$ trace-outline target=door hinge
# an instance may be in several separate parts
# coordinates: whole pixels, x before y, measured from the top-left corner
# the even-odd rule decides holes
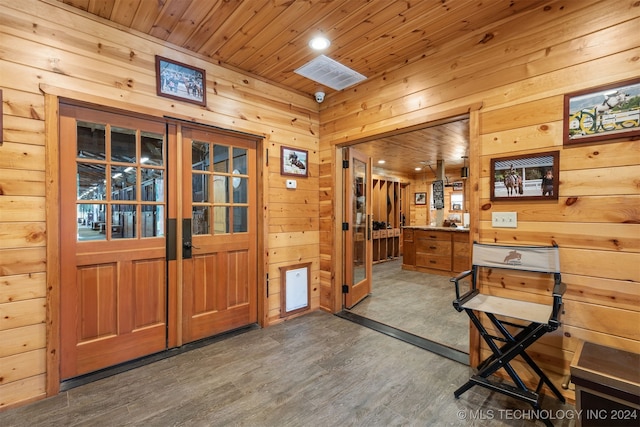
[[[343,284],[342,287],[342,293],[349,293],[349,286],[345,284]]]
[[[348,231],[349,229],[349,223],[347,222],[343,222],[342,225],[342,230],[344,231]]]
[[[349,167],[349,160],[343,160],[342,165],[343,169],[348,169]]]

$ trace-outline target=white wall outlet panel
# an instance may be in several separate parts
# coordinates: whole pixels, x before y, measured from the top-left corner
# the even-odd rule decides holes
[[[294,189],[297,188],[297,184],[296,180],[291,179],[287,179],[289,180],[286,180],[286,188],[290,189]]]
[[[497,228],[517,228],[517,212],[492,212],[492,227]]]

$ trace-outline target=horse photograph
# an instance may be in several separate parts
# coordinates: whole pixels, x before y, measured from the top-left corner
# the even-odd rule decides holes
[[[304,177],[308,176],[308,152],[305,150],[296,149],[287,147],[281,147],[281,175],[304,176]]]
[[[156,82],[158,95],[178,100],[194,103],[199,105],[206,106],[205,70],[194,67],[164,58],[156,56]]]
[[[504,177],[504,184],[507,190],[507,196],[509,197],[517,195],[523,195],[523,182],[521,177],[516,173],[512,173],[508,174]]]
[[[546,199],[557,199],[559,182],[557,178],[559,171],[559,150],[531,155],[524,155],[508,158],[491,159],[491,200],[529,200],[541,198]]]
[[[631,137],[640,135],[640,78],[632,80],[585,90],[565,95],[564,106],[564,144],[577,143],[588,139],[594,141],[623,137]]]

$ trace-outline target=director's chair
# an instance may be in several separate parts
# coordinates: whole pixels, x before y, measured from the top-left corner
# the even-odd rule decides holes
[[[472,268],[449,280],[455,284],[456,299],[452,303],[457,312],[465,311],[493,353],[478,365],[476,373],[470,377],[469,381],[454,392],[456,398],[475,385],[479,385],[486,388],[529,403],[539,411],[542,386],[546,384],[559,400],[564,403],[564,397],[528,354],[525,350],[547,332],[555,331],[560,324],[559,319],[562,307],[562,297],[566,287],[561,281],[558,246],[511,246],[473,243]],[[542,273],[553,280],[552,304],[543,304],[518,300],[479,293],[478,280],[483,269],[492,269],[491,275],[496,275],[498,270],[507,274],[511,270]],[[539,377],[540,381],[535,389],[528,388],[510,363],[516,356],[521,356]],[[501,336],[492,335],[479,320],[478,313],[484,313]],[[501,368],[505,370],[514,384],[490,378],[493,374]],[[466,278],[470,278],[469,290],[461,296],[460,292],[460,283]],[[548,419],[543,419],[546,425],[553,426]],[[513,333],[508,330],[507,326],[520,332]],[[517,319],[515,324],[511,319]]]

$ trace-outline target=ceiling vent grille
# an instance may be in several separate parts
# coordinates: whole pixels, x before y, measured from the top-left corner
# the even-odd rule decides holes
[[[324,55],[321,55],[295,70],[295,73],[335,90],[341,90],[367,79],[365,76],[343,65],[336,61],[331,59]]]

